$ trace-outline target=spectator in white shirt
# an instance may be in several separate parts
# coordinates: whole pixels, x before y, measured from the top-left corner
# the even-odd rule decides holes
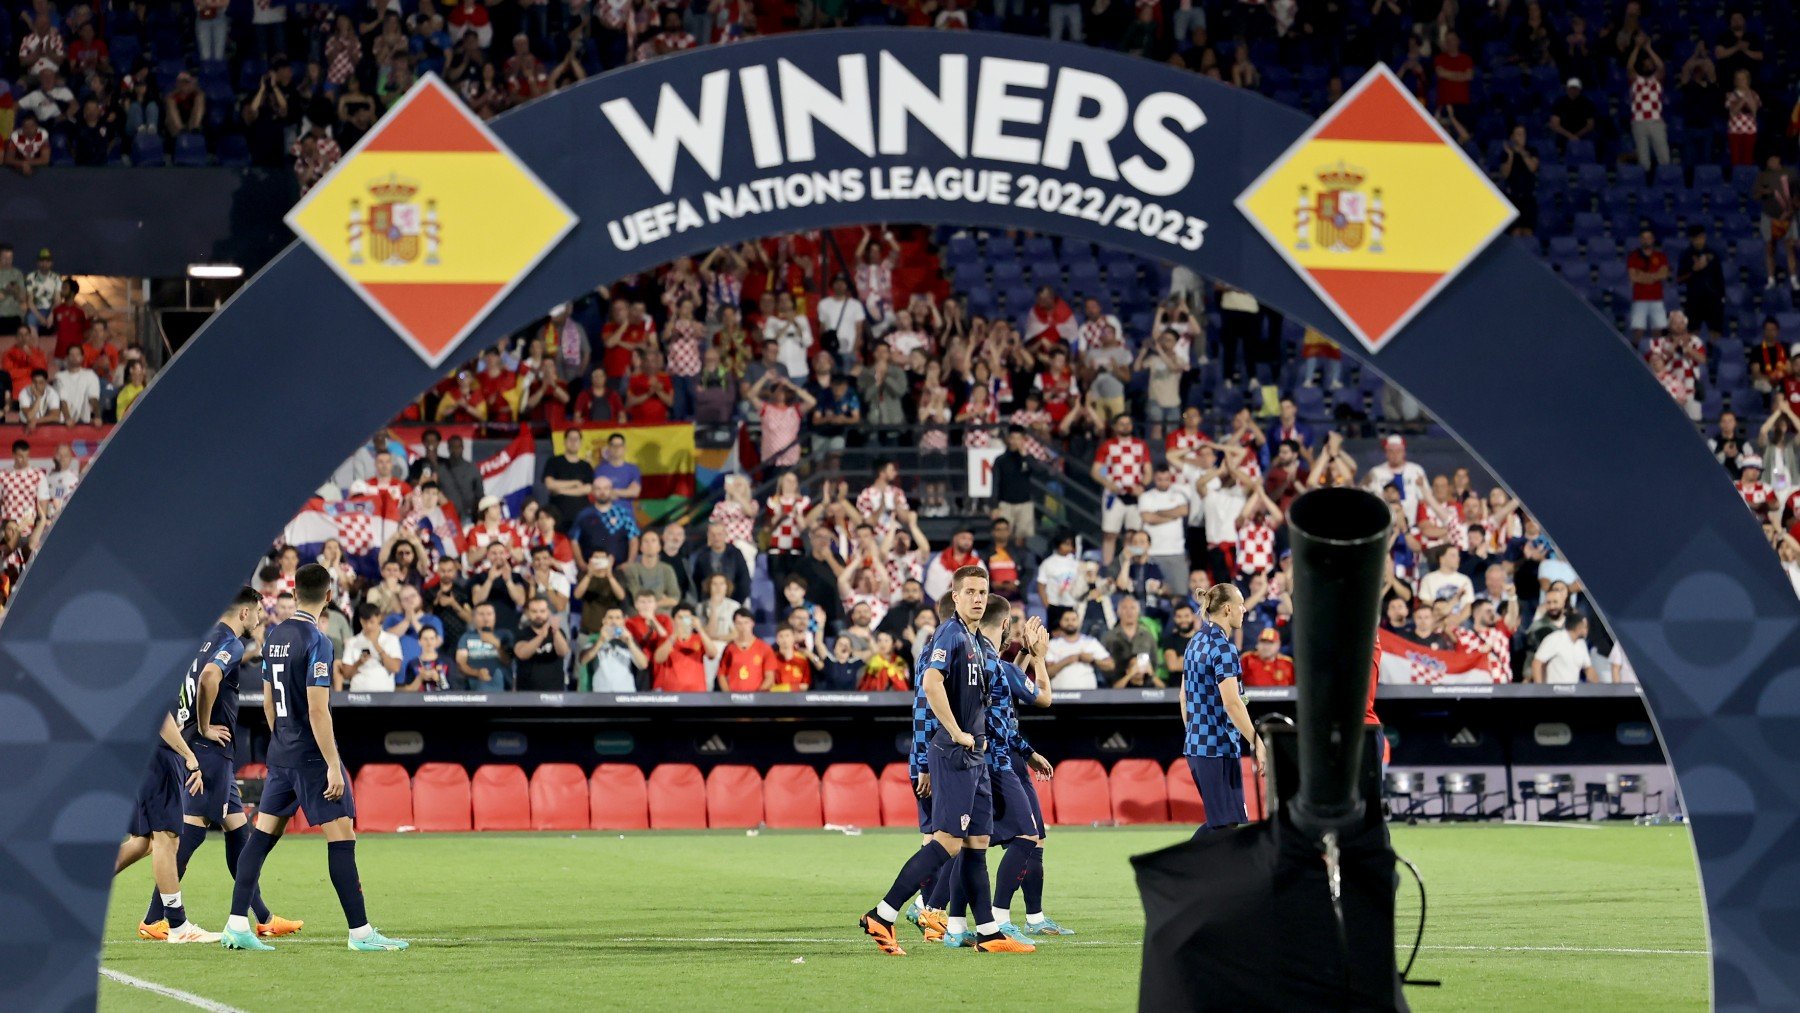
[[[1455,545],[1444,545],[1432,550],[1435,568],[1419,580],[1418,594],[1425,602],[1434,602],[1442,598],[1448,598],[1452,603],[1453,610],[1461,609],[1472,601],[1474,593],[1471,579],[1459,571],[1461,560],[1460,550]]]
[[[1624,652],[1622,645],[1615,642],[1607,660],[1610,669],[1611,681],[1616,684],[1635,684],[1639,681],[1631,664]]]
[[[1058,635],[1050,640],[1045,661],[1053,691],[1098,689],[1100,672],[1111,673],[1115,666],[1114,660],[1099,641],[1080,632],[1080,614],[1070,609],[1062,614],[1058,626]]]
[[[1585,638],[1587,619],[1578,613],[1569,613],[1563,628],[1549,633],[1539,645],[1533,657],[1530,682],[1557,685],[1577,684],[1583,681],[1598,682]]]
[[[1374,494],[1381,495],[1383,488],[1398,481],[1405,517],[1412,518],[1418,516],[1418,506],[1429,494],[1429,482],[1423,468],[1415,463],[1407,461],[1405,440],[1397,434],[1388,436],[1384,442],[1385,461],[1369,469],[1365,479],[1365,487]]]
[[[66,411],[67,422],[72,425],[90,424],[99,421],[101,387],[98,375],[84,365],[84,353],[78,347],[70,349],[63,369],[57,376],[53,386]]]
[[[356,618],[361,631],[346,642],[343,657],[336,665],[334,688],[367,693],[396,691],[396,677],[402,665],[402,648],[398,637],[383,630],[381,610],[373,604],[365,603],[356,608]]]
[[[48,373],[43,370],[33,370],[30,384],[18,396],[19,411],[28,433],[45,424],[67,424],[67,414],[60,397],[48,381]]]
[[[1060,618],[1063,613],[1075,608],[1086,594],[1086,586],[1082,579],[1080,564],[1075,552],[1075,537],[1071,534],[1063,533],[1058,535],[1053,544],[1054,552],[1039,565],[1036,576],[1040,600],[1045,604],[1047,625],[1060,629]]]
[[[1149,561],[1161,570],[1164,596],[1171,601],[1184,600],[1182,575],[1189,572],[1187,546],[1187,520],[1190,510],[1188,495],[1174,486],[1175,473],[1171,467],[1166,464],[1157,468],[1153,476],[1153,486],[1139,497],[1140,519],[1149,538]]]
[[[834,352],[842,363],[856,361],[867,319],[867,315],[861,301],[850,293],[848,279],[840,274],[833,279],[830,295],[818,303],[818,319],[821,330],[827,335],[835,336],[836,344]]]

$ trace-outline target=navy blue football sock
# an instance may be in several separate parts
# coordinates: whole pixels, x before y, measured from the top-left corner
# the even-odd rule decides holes
[[[266,833],[259,828],[252,831],[239,859],[235,880],[231,912],[233,917],[247,917],[252,898],[257,892],[261,871],[268,855],[279,840],[277,836]]]
[[[896,910],[918,891],[923,881],[938,871],[950,857],[948,851],[938,842],[934,840],[919,849],[905,864],[882,902]]]
[[[177,877],[184,877],[191,856],[206,839],[207,829],[203,826],[198,826],[184,822],[179,839],[177,853]],[[167,917],[160,894],[153,885],[152,896],[144,921],[146,925]]]
[[[344,911],[349,928],[357,929],[368,924],[355,858],[355,840],[332,841],[328,844],[330,877]]]
[[[250,837],[250,826],[247,822],[234,830],[226,830],[225,835],[225,853],[228,870],[235,881],[240,857]],[[266,924],[270,918],[270,910],[262,900],[259,884],[251,898],[251,908],[257,922]]]
[[[1028,872],[1032,853],[1038,850],[1034,842],[1023,839],[1014,839],[1004,843],[1004,853],[997,870],[994,891],[994,908],[1003,911],[1009,910],[1015,891],[1020,887]]]
[[[1021,891],[1024,896],[1027,915],[1042,914],[1042,900],[1044,881],[1044,848],[1039,845],[1033,847],[1029,856],[1028,866],[1021,885]]]
[[[946,911],[959,873],[955,858],[951,858],[940,871],[936,877],[926,898],[925,905],[933,910]]]
[[[163,903],[164,915],[167,919],[171,930],[178,928],[186,922],[184,903],[179,899],[181,895],[179,891],[171,897],[176,898],[176,904]]]
[[[952,860],[952,867],[947,872],[948,883],[944,893],[944,909],[948,917],[961,918],[966,915],[968,895],[962,880],[962,871],[964,856],[967,852],[966,848]]]
[[[961,871],[960,882],[969,907],[975,912],[974,922],[979,926],[990,922],[992,918],[992,897],[985,849],[965,847],[960,854],[961,860]]]

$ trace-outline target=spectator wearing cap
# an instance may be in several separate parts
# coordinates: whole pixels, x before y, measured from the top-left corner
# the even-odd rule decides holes
[[[1684,308],[1688,320],[1697,334],[1703,332],[1715,340],[1724,333],[1725,278],[1718,254],[1710,248],[1708,233],[1703,225],[1690,226],[1688,245],[1677,260],[1676,280],[1682,287]]]
[[[1670,274],[1670,264],[1666,253],[1657,247],[1655,234],[1647,227],[1639,233],[1639,246],[1628,255],[1626,262],[1632,297],[1629,318],[1634,341],[1641,343],[1646,331],[1659,338],[1667,328],[1668,322],[1664,299],[1664,285]]]
[[[1406,442],[1399,434],[1387,436],[1383,443],[1384,461],[1369,468],[1365,478],[1365,489],[1380,496],[1383,488],[1391,485],[1398,489],[1405,514],[1409,518],[1417,516],[1419,506],[1429,495],[1429,484],[1424,468],[1406,459]]]
[[[1281,653],[1281,640],[1279,632],[1273,628],[1265,628],[1257,635],[1255,651],[1242,656],[1243,683],[1247,687],[1276,687],[1293,686],[1295,678],[1294,662],[1291,657]]]
[[[1762,481],[1764,464],[1760,454],[1746,453],[1737,458],[1741,476],[1735,484],[1745,503],[1760,521],[1768,516],[1775,504],[1775,492]]]
[[[1592,101],[1584,95],[1582,81],[1576,77],[1570,77],[1566,82],[1564,95],[1552,103],[1548,125],[1550,130],[1559,140],[1559,147],[1566,152],[1569,143],[1589,140],[1597,126],[1597,111]]]

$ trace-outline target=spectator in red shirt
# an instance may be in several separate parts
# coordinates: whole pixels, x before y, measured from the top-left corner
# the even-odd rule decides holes
[[[1471,98],[1471,85],[1475,72],[1475,66],[1472,56],[1461,51],[1459,37],[1455,32],[1445,34],[1442,51],[1435,56],[1433,61],[1437,84],[1437,98],[1439,106],[1455,107],[1469,105]]]
[[[1647,328],[1656,337],[1661,337],[1667,329],[1668,321],[1664,300],[1664,285],[1670,274],[1669,260],[1665,252],[1657,248],[1655,234],[1646,228],[1640,234],[1640,246],[1627,256],[1627,266],[1632,288],[1630,320],[1634,341],[1641,342]]]
[[[718,686],[721,692],[754,692],[771,690],[775,685],[779,661],[773,649],[754,635],[755,618],[748,611],[739,611],[733,617],[732,638],[723,648],[718,668]]]
[[[661,638],[652,655],[654,689],[665,692],[691,692],[702,693],[707,691],[706,659],[719,656],[721,646],[707,634],[689,606],[681,605],[675,609],[671,632]],[[640,593],[638,600],[640,616],[628,622],[628,628],[642,616],[643,597]],[[663,622],[670,621],[656,617]]]
[[[588,385],[576,395],[573,404],[573,419],[580,422],[622,422],[625,417],[623,403],[617,394],[609,386],[605,368],[596,368],[591,372]]]
[[[778,692],[803,692],[811,688],[814,658],[800,646],[799,635],[794,629],[784,626],[776,631],[774,684],[769,688]]]
[[[490,348],[484,354],[484,367],[475,379],[486,410],[486,420],[492,422],[509,422],[515,419],[515,401],[507,397],[517,390],[517,374],[505,369],[498,348]]]
[[[34,371],[48,371],[48,359],[35,332],[27,325],[21,325],[18,330],[14,346],[0,356],[0,367],[9,375],[11,384],[10,390],[14,399],[29,385]]]
[[[1271,627],[1263,629],[1259,635],[1255,651],[1242,657],[1243,681],[1245,686],[1292,686],[1295,680],[1293,659],[1280,653],[1280,635],[1276,629]]]
[[[3,156],[4,165],[26,176],[31,176],[32,172],[49,164],[50,156],[49,135],[40,129],[35,115],[29,112],[21,112],[18,117],[18,124],[6,140]]]
[[[120,352],[118,346],[108,340],[107,322],[103,319],[90,317],[85,343],[83,349],[85,366],[96,371],[104,383],[112,383],[120,365]]]
[[[65,359],[70,350],[80,347],[85,337],[88,325],[88,317],[75,300],[79,292],[79,285],[74,279],[66,279],[63,284],[61,301],[52,310],[52,323],[56,335],[54,358],[59,362]]]
[[[663,356],[655,348],[647,348],[640,352],[634,352],[625,392],[625,410],[632,424],[655,424],[667,422],[674,397],[672,378],[663,368]]]

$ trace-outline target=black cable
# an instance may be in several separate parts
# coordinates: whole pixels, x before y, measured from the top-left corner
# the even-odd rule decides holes
[[[1405,866],[1415,879],[1419,893],[1420,911],[1415,939],[1407,963],[1400,973],[1400,978],[1403,985],[1411,985],[1423,987],[1441,987],[1441,981],[1421,979],[1415,980],[1410,978],[1410,972],[1420,951],[1427,914],[1426,890],[1420,873],[1412,862],[1396,852],[1395,857],[1398,862]],[[1340,933],[1342,932],[1340,914]]]

